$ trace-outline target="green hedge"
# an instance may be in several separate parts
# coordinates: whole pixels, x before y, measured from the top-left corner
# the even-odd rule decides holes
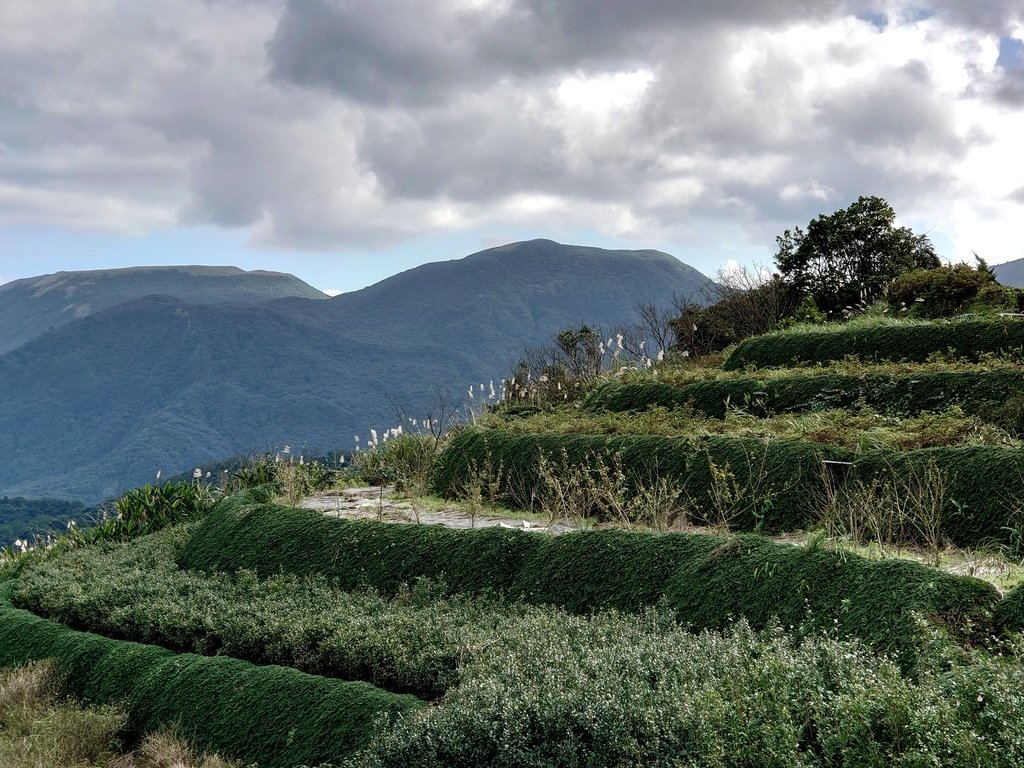
[[[258,763],[263,768],[289,768],[302,764],[314,765],[341,759],[364,747],[372,736],[378,716],[392,716],[424,706],[414,697],[388,693],[364,683],[344,682],[305,674],[286,667],[260,666],[231,658],[176,654],[159,647],[109,639],[94,634],[77,631],[0,603],[0,666],[14,666],[31,660],[54,659],[66,675],[69,692],[87,703],[125,703],[129,715],[128,728],[132,738],[177,724],[179,733],[196,747],[247,763]]]
[[[720,436],[696,437],[563,435],[555,434],[515,434],[497,430],[468,429],[455,436],[436,461],[431,477],[431,488],[441,496],[454,497],[462,495],[467,479],[480,471],[494,478],[503,502],[512,506],[531,507],[543,492],[543,482],[537,463],[541,453],[557,467],[565,464],[593,467],[597,461],[607,463],[617,455],[629,486],[650,485],[655,479],[669,480],[686,494],[692,522],[720,523],[721,503],[716,507],[712,492],[712,474],[715,469],[728,469],[742,493],[733,509],[725,510],[732,528],[739,530],[785,531],[802,528],[812,521],[812,499],[823,490],[822,460],[851,460],[851,452],[815,443]]]
[[[924,361],[934,352],[950,353],[963,359],[976,360],[985,354],[1013,354],[1019,357],[1024,347],[1024,322],[1007,319],[989,319],[913,325],[882,325],[870,327],[857,326],[832,330],[776,332],[746,339],[735,347],[723,364],[724,370],[737,370],[749,365],[760,367],[783,367],[801,363],[824,363],[840,360],[850,355],[870,361],[895,360]]]
[[[904,477],[924,478],[928,466],[933,465],[943,475],[945,502],[942,513],[942,531],[947,538],[959,547],[995,545],[1018,547],[1024,531],[1024,451],[990,446],[961,446],[957,447],[923,449],[904,453],[892,451],[873,451],[858,457],[855,462],[856,476],[864,480],[879,479],[884,482],[895,472]]]
[[[610,381],[593,390],[584,401],[583,407],[592,411],[642,411],[655,406],[672,408],[689,403],[697,411],[715,418],[724,418],[727,404],[740,407],[755,416],[833,408],[846,408],[861,402],[883,413],[909,416],[959,405],[966,413],[978,415],[1013,431],[1024,431],[1024,370],[996,369],[988,371],[941,371],[910,374],[820,375],[797,375],[768,380],[753,378],[704,381],[678,387],[659,382],[624,384]]]
[[[990,625],[998,592],[984,581],[948,575],[908,561],[870,561],[855,555],[776,544],[757,536],[729,537],[676,533],[654,534],[612,530],[583,531],[552,536],[496,527],[466,530],[336,519],[308,510],[236,502],[222,504],[200,525],[178,559],[181,567],[208,570],[250,569],[265,577],[279,572],[327,575],[343,588],[371,586],[389,593],[421,576],[443,579],[451,591],[486,592],[494,589],[511,599],[559,606],[579,614],[604,609],[635,612],[662,600],[695,628],[721,628],[740,616],[761,627],[774,615],[785,624],[799,625],[809,617],[813,627],[837,628],[841,634],[861,637],[876,647],[901,654],[905,665],[910,665],[919,635],[912,612],[941,622],[956,630],[970,623],[982,630]]]
[[[998,626],[1006,630],[1017,632],[1024,632],[1024,587],[1018,585],[1005,596],[997,606],[995,616]]]

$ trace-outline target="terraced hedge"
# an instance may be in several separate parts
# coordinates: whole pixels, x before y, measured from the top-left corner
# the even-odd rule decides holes
[[[958,546],[1001,545],[1018,546],[1024,530],[1024,451],[990,446],[962,446],[946,448],[933,448],[903,453],[892,451],[869,452],[856,459],[855,468],[857,476],[866,480],[877,477],[884,481],[894,472],[904,477],[924,477],[926,467],[931,464],[942,473],[946,500],[942,515],[942,529],[945,536]]]
[[[810,442],[720,437],[694,439],[647,436],[608,437],[573,435],[518,435],[496,430],[468,430],[455,437],[436,462],[432,480],[435,492],[445,496],[458,496],[467,477],[489,462],[492,468],[501,468],[500,488],[507,504],[525,506],[541,489],[536,458],[541,451],[553,460],[592,466],[598,459],[618,454],[630,482],[649,484],[654,477],[668,478],[682,488],[696,506],[690,520],[717,523],[712,502],[712,469],[729,467],[737,481],[736,515],[729,521],[733,530],[791,531],[811,527],[819,522],[816,504],[824,490],[823,460],[853,461],[853,473],[846,475],[869,483],[876,478],[886,482],[894,474],[923,478],[931,464],[943,475],[945,497],[941,526],[943,536],[958,546],[1020,546],[1024,531],[1024,451],[994,446],[957,446],[904,452],[881,450],[859,455]]]
[[[675,407],[689,403],[697,411],[715,418],[724,418],[727,404],[744,408],[750,414],[761,417],[778,413],[849,407],[860,401],[883,413],[912,416],[925,411],[940,410],[959,404],[968,414],[977,414],[1014,431],[1024,430],[1024,369],[996,369],[988,371],[924,372],[904,375],[882,374],[850,375],[798,375],[768,380],[753,378],[703,381],[679,387],[659,382],[631,383],[608,382],[593,390],[584,401],[583,407],[592,411],[642,411],[654,406]],[[1006,407],[1006,402],[1016,397],[1017,408]]]
[[[617,456],[629,486],[648,485],[659,478],[670,481],[687,494],[692,521],[718,523],[722,505],[713,499],[712,478],[714,471],[728,469],[738,487],[743,491],[734,508],[726,510],[734,530],[782,531],[803,528],[811,519],[812,499],[823,490],[822,460],[851,460],[850,452],[816,443],[715,436],[696,438],[651,436],[613,436],[514,434],[498,430],[468,430],[457,435],[436,461],[430,480],[433,491],[444,497],[460,496],[469,477],[482,472],[493,477],[503,501],[513,506],[530,507],[545,490],[537,462],[541,453],[557,466],[572,465],[593,466]]]
[[[998,626],[1009,631],[1024,632],[1024,587],[1018,586],[1004,597],[997,606],[995,617]]]
[[[725,370],[737,370],[749,365],[760,367],[783,367],[801,363],[824,363],[840,360],[849,355],[869,361],[924,361],[935,351],[948,352],[963,359],[976,360],[986,353],[1021,355],[1024,348],[1024,323],[1010,319],[963,320],[950,323],[924,323],[917,325],[885,325],[869,327],[854,327],[831,330],[771,333],[743,340],[722,363]]]
[[[969,621],[979,628],[990,627],[998,595],[992,586],[979,580],[948,575],[907,561],[872,561],[853,555],[776,544],[757,536],[727,537],[675,533],[653,534],[613,530],[584,531],[553,536],[499,528],[464,530],[336,519],[313,511],[269,505],[248,505],[243,501],[224,502],[200,525],[178,559],[180,567],[207,570],[250,569],[265,577],[279,572],[328,575],[344,589],[368,585],[389,593],[421,576],[443,578],[450,590],[479,593],[495,589],[510,598],[537,604],[552,604],[580,614],[607,608],[634,613],[661,600],[695,628],[719,628],[742,616],[757,628],[776,615],[786,625],[810,621],[812,626],[832,627],[834,621],[842,634],[863,638],[875,647],[901,654],[905,664],[910,666],[919,635],[912,613],[917,612],[957,630]]]
[[[260,666],[230,658],[177,654],[155,646],[119,641],[76,630],[11,607],[6,601],[0,604],[0,666],[11,666],[38,659],[54,659],[67,677],[68,692],[88,703],[127,703],[129,735],[136,737],[177,723],[179,734],[198,748],[266,768],[291,768],[299,764],[316,765],[349,756],[369,742],[377,716],[395,715],[424,706],[414,697],[388,693],[364,683],[350,683],[305,674],[286,667]]]

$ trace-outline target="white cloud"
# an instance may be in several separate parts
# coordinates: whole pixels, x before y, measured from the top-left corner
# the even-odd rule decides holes
[[[246,229],[258,244],[323,249],[384,246],[425,232],[509,228],[599,233],[639,244],[770,250],[775,234],[868,193],[886,197],[903,219],[944,231],[959,257],[972,248],[997,261],[1024,256],[1013,224],[1022,214],[1024,103],[1013,101],[1019,85],[997,66],[999,36],[1022,33],[1020,3],[983,0],[970,5],[944,0],[911,4],[892,0],[699,3],[651,0],[601,6],[570,0],[542,4],[521,0],[396,1],[393,7],[338,2],[173,0],[144,8],[127,0],[9,0],[0,42],[0,224],[133,232],[198,224]],[[857,18],[852,12],[869,8],[887,17],[884,25]]]

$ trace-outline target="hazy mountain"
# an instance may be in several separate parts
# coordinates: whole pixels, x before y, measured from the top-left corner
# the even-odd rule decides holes
[[[168,266],[105,270],[62,272],[14,281],[0,286],[0,352],[11,350],[45,332],[116,305],[151,295],[164,295],[198,304],[253,304],[286,297],[300,297],[310,299],[327,299],[324,294],[290,274],[262,271],[245,271],[232,267],[186,266]]]
[[[674,292],[695,294],[708,278],[670,256],[652,251],[609,251],[532,241],[479,252],[463,259],[420,266],[365,289],[326,301],[283,299],[254,306],[193,304],[167,297],[148,297],[101,311],[65,325],[0,356],[0,495],[57,496],[92,501],[154,478],[157,469],[167,475],[233,454],[288,444],[310,450],[349,447],[353,437],[396,423],[389,399],[422,404],[440,382],[462,392],[471,384],[501,379],[524,346],[547,343],[554,332],[584,322],[607,327],[631,318],[633,306],[644,300],[668,306]]]
[[[1009,286],[1024,287],[1024,258],[994,265],[993,266],[998,282],[1004,285]]]

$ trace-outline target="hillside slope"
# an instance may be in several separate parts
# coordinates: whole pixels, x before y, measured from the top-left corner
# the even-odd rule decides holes
[[[667,306],[673,292],[692,293],[706,278],[666,254],[576,248],[543,241],[532,241],[415,269],[358,292],[326,301],[284,299],[255,306],[202,306],[164,297],[148,297],[99,312],[54,330],[0,357],[0,475],[0,494],[62,497],[93,501],[152,479],[159,468],[166,475],[237,453],[287,444],[321,450],[350,447],[353,435],[394,425],[393,399],[416,408],[428,402],[437,383],[462,391],[471,383],[499,379],[524,346],[546,343],[557,330],[583,322],[608,326],[630,318],[632,306],[644,300]]]
[[[84,271],[62,272],[14,281],[0,286],[0,353],[11,350],[48,331],[116,305],[151,295],[164,295],[198,304],[254,304],[274,299],[293,297],[325,300],[327,296],[290,274],[262,271],[246,271],[233,267],[187,266],[170,266]]]

